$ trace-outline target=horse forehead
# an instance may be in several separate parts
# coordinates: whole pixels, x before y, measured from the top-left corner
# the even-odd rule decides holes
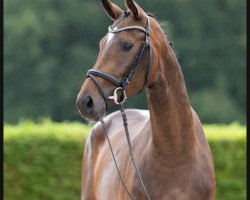
[[[109,32],[108,34],[107,43],[108,43],[113,39],[114,35],[114,33]],[[113,30],[117,30],[117,27],[114,27]]]

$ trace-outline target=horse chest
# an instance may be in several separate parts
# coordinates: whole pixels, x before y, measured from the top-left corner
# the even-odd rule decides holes
[[[147,159],[147,154],[143,154],[142,157],[143,162],[138,165],[140,171],[144,182],[146,187],[149,192],[152,199],[163,200],[181,200],[190,199],[189,196],[188,189],[190,185],[190,177],[183,177],[181,172],[173,171],[170,170],[168,173],[162,173],[163,169],[157,167],[157,163],[150,163]],[[112,160],[111,161],[102,165],[102,171],[98,171],[101,174],[98,180],[98,184],[96,186],[96,196],[98,200],[106,200],[110,199],[123,200],[129,199],[120,179],[114,164]],[[124,159],[125,156],[122,153],[121,156],[118,156],[117,162],[124,164],[119,164],[119,168],[124,181],[129,191],[132,195],[135,200],[142,200],[147,199],[132,164],[129,160]]]
[[[181,188],[178,181],[174,181],[170,182],[166,182],[166,178],[160,182],[156,175],[154,178],[145,176],[146,171],[143,175],[143,179],[147,184],[145,185],[150,194],[152,200],[190,200],[190,193],[188,189],[189,183],[185,188]],[[109,171],[106,170],[106,172],[102,177],[98,186],[97,195],[97,200],[108,200],[112,199],[121,200],[130,200],[114,168],[111,167]],[[125,183],[134,200],[148,200],[141,186],[136,174],[132,172],[126,179]],[[148,180],[151,179],[151,181]]]
[[[112,157],[106,158],[102,155],[100,155],[100,159],[97,163],[98,169],[96,171],[99,175],[96,182],[96,193],[97,199],[105,200],[108,199],[114,199],[114,197],[118,200],[123,199],[127,199],[128,196],[123,186],[116,168]],[[140,196],[140,188],[141,186],[133,165],[130,158],[128,149],[127,149],[122,145],[117,145],[119,146],[114,146],[114,150],[117,163],[119,170],[124,181],[126,186],[130,192],[135,193],[138,191]],[[144,151],[141,151],[142,148],[138,148],[139,146],[133,149],[136,161],[143,161],[144,163],[146,152],[147,152],[147,148],[144,149]],[[143,171],[143,163],[137,162],[139,165],[139,172]],[[106,152],[106,156],[111,156],[105,151],[102,152]],[[141,199],[136,197],[135,199]],[[139,195],[135,194],[137,196]],[[142,193],[143,195],[143,190]]]
[[[202,178],[202,175],[197,174],[196,165],[189,162],[188,164],[177,166],[173,165],[169,166],[159,161],[165,159],[152,159],[152,155],[150,153],[150,146],[144,145],[145,148],[141,152],[142,146],[138,146],[134,148],[134,151],[138,166],[143,180],[152,200],[170,200],[211,199],[206,197],[208,196],[206,192],[203,192],[206,184],[207,177]],[[110,155],[108,147],[107,149],[102,151],[96,164],[95,178],[95,192],[96,200],[107,200],[111,199],[122,200],[130,200],[123,186],[116,169],[112,158]],[[123,145],[114,146],[114,150],[115,152],[119,170],[129,191],[133,196],[134,200],[147,200],[146,196],[141,186],[133,165],[132,165],[128,151]],[[193,177],[199,177],[199,186],[193,184],[198,182]]]

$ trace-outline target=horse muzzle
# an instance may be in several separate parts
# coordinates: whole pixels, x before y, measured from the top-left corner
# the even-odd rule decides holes
[[[94,98],[92,95],[88,94],[83,94],[85,95],[78,94],[77,96],[76,103],[78,110],[82,117],[88,120],[92,120],[97,121],[104,117],[106,113],[106,109],[105,102],[100,98]]]

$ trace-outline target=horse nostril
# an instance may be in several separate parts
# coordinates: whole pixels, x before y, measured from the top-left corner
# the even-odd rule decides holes
[[[91,97],[89,95],[87,98],[87,104],[86,104],[88,108],[92,108],[93,106],[93,101]]]
[[[94,103],[92,97],[88,95],[83,95],[85,96],[81,96],[77,97],[77,101],[76,102],[78,109],[82,112],[87,112],[87,113],[91,112],[94,106]]]

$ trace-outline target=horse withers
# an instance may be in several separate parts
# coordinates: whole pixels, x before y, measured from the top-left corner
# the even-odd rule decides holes
[[[86,142],[82,166],[82,200],[124,200],[128,199],[141,200],[147,199],[156,200],[213,200],[215,196],[215,179],[213,159],[199,119],[189,102],[184,79],[180,66],[168,40],[160,25],[151,15],[147,15],[139,5],[132,0],[126,0],[127,11],[125,12],[116,5],[107,0],[102,0],[102,4],[106,12],[115,22],[100,42],[100,51],[93,69],[88,72],[88,76],[81,88],[76,101],[80,113],[85,119],[104,122],[97,122],[93,127]],[[116,103],[121,105],[126,99],[142,90],[145,86],[146,90],[149,110],[128,109],[123,111],[126,115],[133,154],[143,183],[142,185],[131,159],[131,155],[124,128],[124,119],[122,114],[118,111],[105,116],[107,109]],[[109,142],[112,147],[112,154],[109,146]],[[104,135],[108,136],[109,140]]]

